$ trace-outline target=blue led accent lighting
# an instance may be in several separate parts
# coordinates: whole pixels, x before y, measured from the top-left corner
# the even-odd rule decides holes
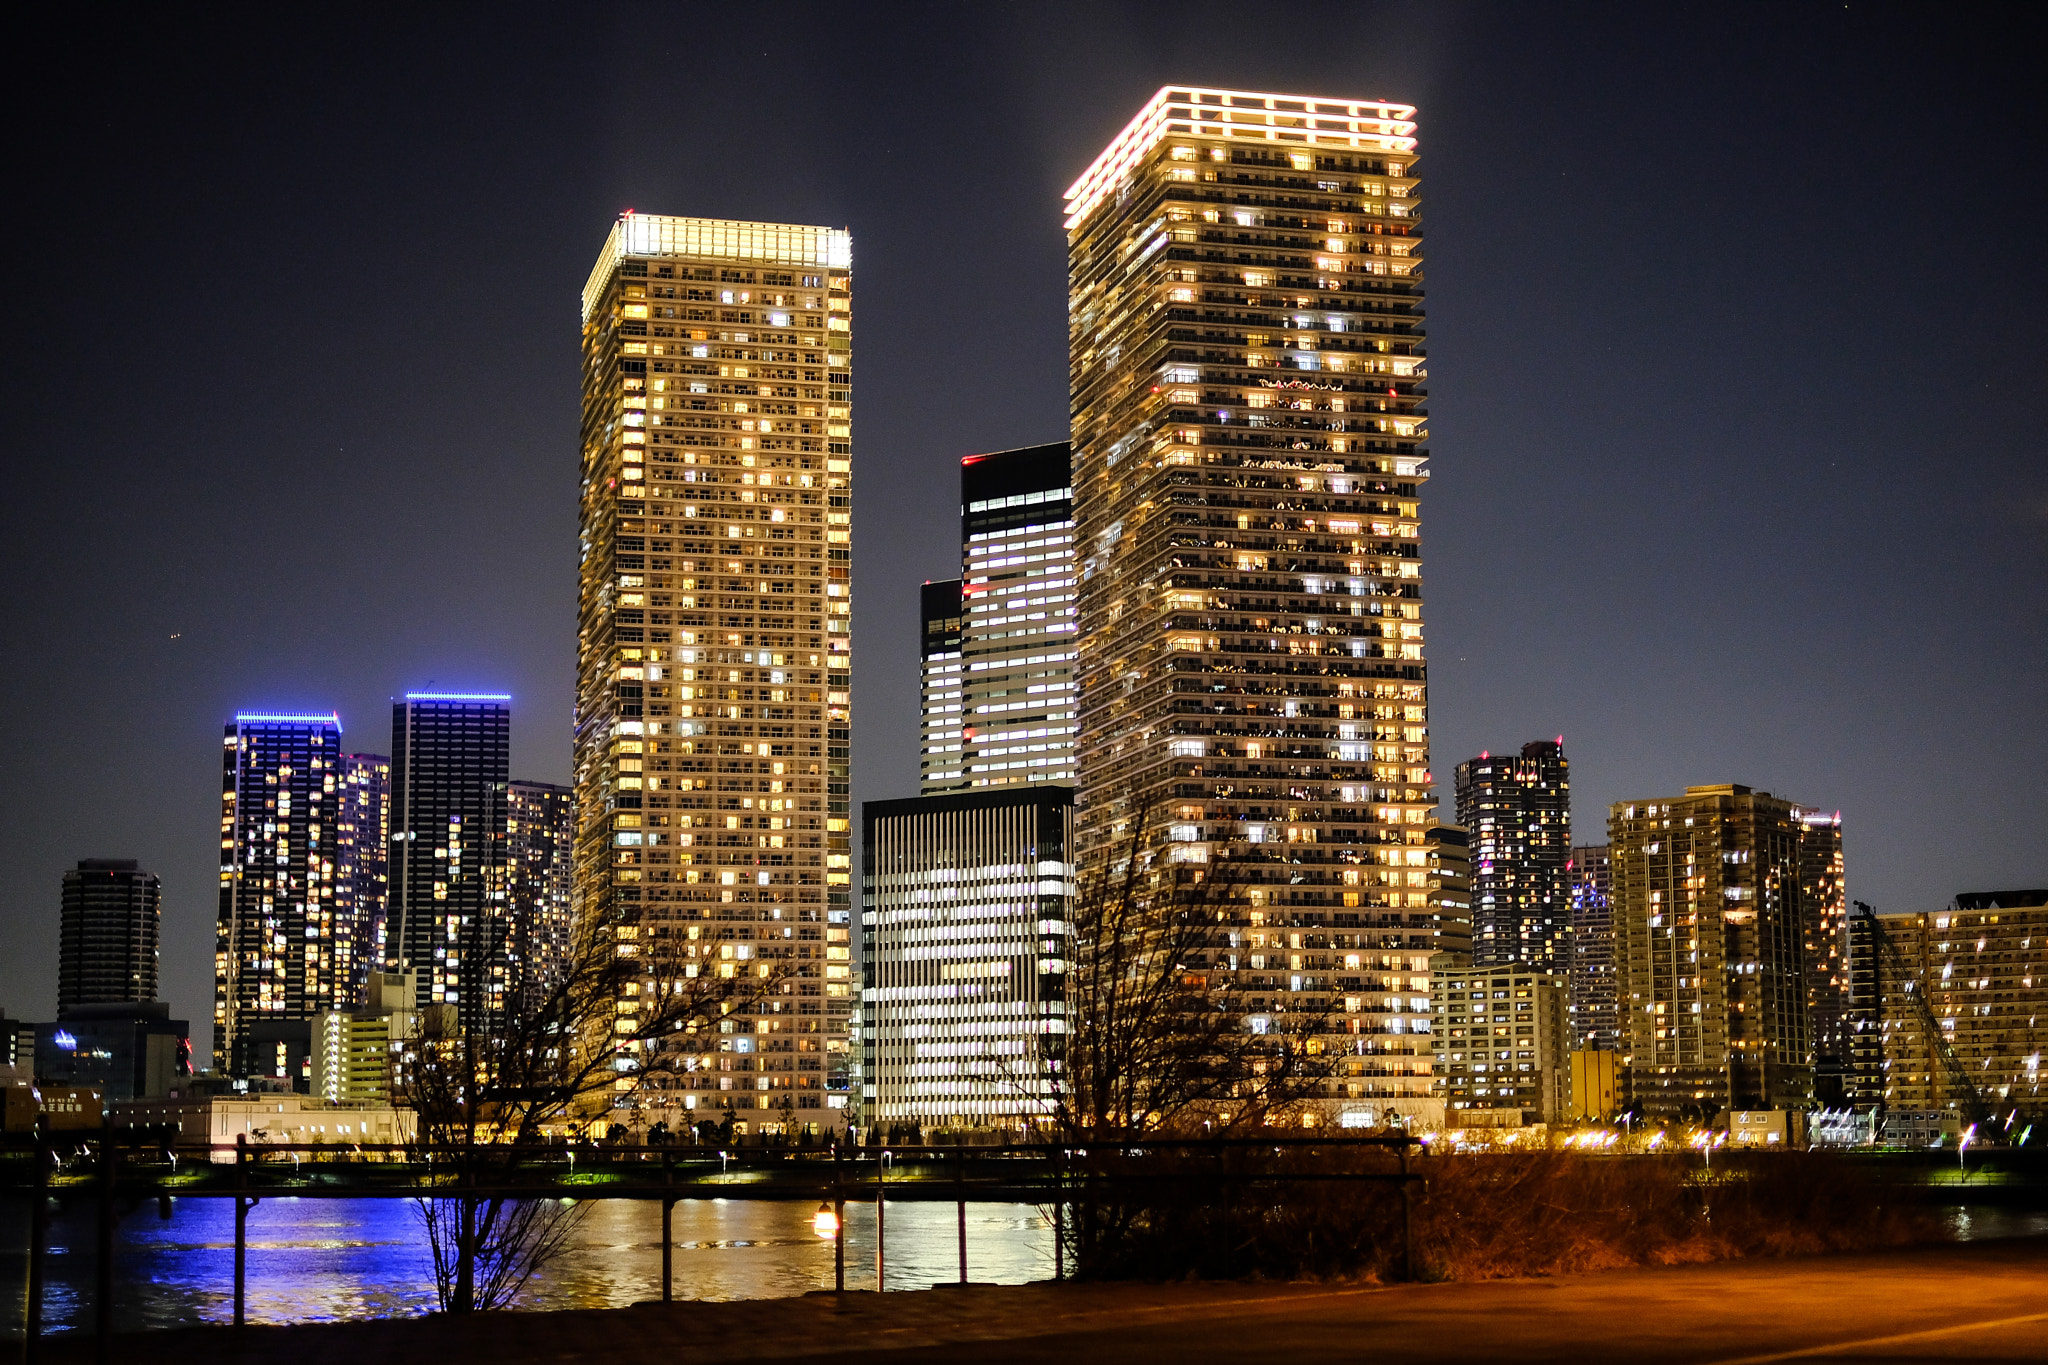
[[[235,723],[307,724],[331,725],[340,733],[342,727],[337,713],[307,714],[236,712]]]
[[[501,701],[508,702],[512,699],[510,694],[484,694],[409,692],[404,695],[407,701],[423,700],[428,701]]]

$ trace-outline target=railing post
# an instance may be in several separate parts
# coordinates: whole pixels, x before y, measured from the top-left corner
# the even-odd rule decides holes
[[[236,1135],[235,1212],[234,1287],[233,1304],[233,1325],[238,1328],[245,1326],[246,1219],[248,1208],[246,1197],[248,1143],[246,1132]]]
[[[28,1365],[34,1365],[39,1357],[49,1221],[48,1205],[49,1153],[43,1128],[39,1123],[35,1131],[33,1148],[35,1167],[33,1178],[29,1253],[25,1305],[24,1358]]]
[[[662,1302],[672,1302],[672,1211],[675,1201],[672,1194],[664,1193],[662,1200],[661,1228],[662,1240]],[[665,1151],[663,1155],[664,1172],[663,1181],[665,1187],[673,1187],[673,1153]]]
[[[966,1150],[963,1144],[956,1158],[957,1229],[958,1247],[958,1268],[959,1284],[968,1284],[967,1215],[965,1172]]]
[[[886,1288],[885,1273],[885,1202],[886,1160],[888,1153],[884,1150],[878,1150],[877,1161],[876,1222],[876,1253],[877,1293],[884,1292]]]
[[[834,1143],[833,1154],[834,1166],[833,1202],[835,1221],[834,1256],[835,1292],[843,1295],[845,1288],[845,1244],[846,1236],[845,1205],[843,1179],[843,1139]]]
[[[109,1360],[113,1299],[113,1256],[115,1225],[114,1187],[118,1157],[113,1141],[111,1111],[103,1115],[98,1182],[98,1222],[97,1226],[95,1306],[97,1359],[103,1365]]]

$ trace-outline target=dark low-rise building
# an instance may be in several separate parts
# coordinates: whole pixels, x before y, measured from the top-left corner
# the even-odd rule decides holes
[[[35,1075],[39,1084],[96,1089],[107,1103],[165,1095],[192,1072],[189,1021],[171,1018],[168,1003],[144,1001],[72,1006],[55,1022],[35,1026]]]

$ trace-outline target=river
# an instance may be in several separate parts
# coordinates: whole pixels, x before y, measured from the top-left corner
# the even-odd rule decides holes
[[[263,1324],[419,1315],[435,1308],[431,1261],[413,1205],[406,1200],[266,1198],[248,1214],[247,1316]],[[833,1246],[811,1230],[816,1201],[684,1200],[673,1208],[674,1285],[677,1298],[720,1300],[790,1296],[834,1286]],[[234,1201],[207,1197],[175,1201],[169,1219],[160,1219],[152,1202],[123,1218],[117,1232],[115,1329],[133,1331],[232,1320]],[[660,1210],[657,1202],[609,1200],[588,1203],[570,1249],[529,1283],[516,1306],[527,1309],[617,1307],[660,1297]],[[1052,1229],[1034,1206],[972,1202],[967,1206],[970,1279],[981,1282],[1019,1283],[1052,1276]],[[888,1289],[919,1289],[958,1278],[956,1204],[920,1201],[889,1204],[886,1215]],[[53,1219],[45,1303],[46,1332],[92,1328],[96,1204],[85,1199]],[[22,1320],[26,1208],[22,1201],[8,1201],[0,1218],[0,1336],[19,1336]],[[847,1206],[847,1287],[874,1289],[875,1211],[864,1202]]]
[[[265,1324],[419,1315],[435,1308],[431,1261],[411,1202],[392,1199],[265,1198],[248,1216],[248,1318]],[[833,1287],[833,1246],[811,1230],[815,1201],[685,1200],[673,1209],[675,1296],[712,1301],[788,1296]],[[116,1331],[134,1331],[232,1320],[233,1201],[209,1197],[176,1201],[166,1221],[147,1203],[120,1221],[116,1245]],[[571,1248],[530,1283],[516,1306],[532,1310],[625,1306],[660,1294],[660,1211],[657,1203],[611,1199],[588,1203]],[[1037,1208],[1013,1204],[968,1204],[969,1276],[977,1282],[1018,1283],[1051,1277],[1052,1230]],[[958,1278],[956,1204],[918,1201],[887,1206],[888,1289],[919,1289]],[[91,1329],[95,1203],[83,1199],[53,1219],[45,1313],[46,1332]],[[22,1322],[27,1205],[11,1199],[0,1206],[0,1339],[18,1338]],[[1947,1211],[1959,1240],[2048,1235],[2048,1213],[1975,1207]],[[874,1206],[863,1203],[847,1205],[847,1284],[850,1289],[874,1288]]]

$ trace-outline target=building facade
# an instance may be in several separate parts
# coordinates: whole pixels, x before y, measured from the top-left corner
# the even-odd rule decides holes
[[[525,780],[507,783],[504,855],[496,863],[504,881],[506,912],[509,919],[513,980],[531,1005],[561,984],[570,970],[574,950],[572,908],[575,827],[574,788]]]
[[[302,1091],[310,1081],[310,1021],[322,1012],[351,1003],[351,924],[341,917],[337,857],[344,769],[339,716],[243,712],[227,725],[223,742],[220,884],[216,935],[214,1069],[235,1077],[261,1076],[284,1080]]]
[[[648,959],[673,963],[714,938],[734,952],[775,944],[790,979],[725,1022],[773,1045],[750,1060],[753,1090],[722,1093],[740,1124],[813,1124],[845,1096],[850,978],[851,244],[843,229],[626,214],[612,227],[584,288],[579,663],[574,755],[576,795],[575,900],[584,926]],[[621,998],[618,1029],[631,1032],[637,999]]]
[[[1947,908],[1933,913],[1857,914],[1850,922],[1848,1025],[1854,1067],[1849,1098],[1893,1110],[1983,1112],[1999,1125],[2048,1118],[2048,1077],[2043,1074],[2048,1051],[2048,889],[1962,893]],[[1956,1064],[1952,1067],[1911,997],[1918,991]],[[1885,953],[1879,942],[1880,929],[1891,950]]]
[[[1603,844],[1574,846],[1570,855],[1570,964],[1568,974],[1575,1046],[1582,1049],[1610,1051],[1622,1047],[1621,1024],[1615,969],[1611,847]]]
[[[1327,1045],[1347,1053],[1347,1068],[1321,1095],[1340,1123],[1433,1114],[1425,1039],[1434,924],[1427,838],[1436,799],[1429,766],[1419,507],[1425,469],[1422,232],[1411,106],[1175,86],[1157,93],[1068,191],[1070,374],[1078,591],[1078,847],[1084,878],[1104,864],[1133,820],[1149,853],[1168,869],[1228,859],[1245,882],[1235,931],[1264,947],[1299,942],[1304,969],[1273,972],[1258,949],[1233,960],[1252,1028],[1289,1014],[1329,1020]]]
[[[508,977],[509,923],[493,860],[502,846],[506,816],[505,792],[510,746],[510,698],[503,694],[416,693],[394,702],[392,716],[389,970],[412,976],[418,1008],[453,1004],[464,1027],[476,1026],[501,1007]]]
[[[1075,574],[1070,446],[1064,442],[964,457],[961,464],[963,681],[962,783],[970,788],[1042,781],[1070,783],[1075,779]]]
[[[1431,889],[1435,896],[1437,916],[1435,939],[1436,952],[1448,955],[1454,966],[1472,965],[1472,927],[1468,831],[1457,825],[1436,825],[1429,830]]]
[[[74,1006],[154,1001],[158,995],[161,886],[158,877],[140,868],[135,860],[85,859],[64,873],[61,893],[57,1001],[60,1018]]]
[[[964,691],[964,624],[961,579],[922,583],[920,590],[921,644],[920,650],[921,722],[920,791],[929,794],[961,789],[968,786],[962,759]]]
[[[1848,913],[1840,813],[1801,809],[1795,816],[1800,828],[1800,894],[1808,1012],[1812,1030],[1816,1099],[1823,1104],[1838,1104],[1845,1100],[1850,1047],[1847,1022],[1848,980]]]
[[[1057,1064],[1066,1032],[1066,975],[1072,948],[1072,788],[1026,781],[1006,787],[864,804],[859,1121],[868,1128],[1026,1129],[1053,1113]]]
[[[370,972],[382,970],[385,959],[391,837],[391,760],[381,754],[351,754],[343,756],[335,844],[336,921],[346,929],[346,961],[336,965],[348,982],[345,998],[350,1005],[365,1000]]]
[[[1444,1102],[1446,1126],[1459,1127],[1468,1111],[1519,1110],[1524,1123],[1555,1123],[1571,1120],[1571,1036],[1568,1015],[1569,988],[1563,977],[1538,972],[1526,964],[1462,967],[1443,959],[1432,965],[1431,991],[1437,1025],[1433,1039],[1438,1091]]]
[[[1683,797],[1617,803],[1609,816],[1618,997],[1626,1012],[1625,1043],[1634,1098],[1653,1116],[1711,1117],[1723,1109],[1757,1110],[1808,1106],[1813,1092],[1812,1044],[1807,1009],[1797,806],[1743,785],[1689,786]]]
[[[35,1076],[41,1084],[95,1089],[108,1102],[165,1094],[192,1072],[189,1022],[171,1018],[169,1005],[155,1000],[74,1005],[55,1022],[38,1026],[35,1032]]]
[[[1474,962],[1482,966],[1521,962],[1561,976],[1570,966],[1571,846],[1569,765],[1559,740],[1525,743],[1519,755],[1483,755],[1456,767],[1456,802],[1459,822],[1470,831],[1473,868]]]

